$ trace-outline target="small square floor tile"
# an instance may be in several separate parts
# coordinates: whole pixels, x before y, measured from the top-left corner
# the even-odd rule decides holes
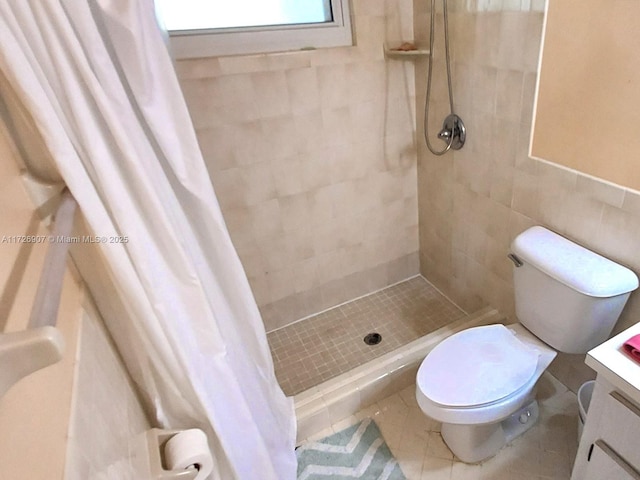
[[[354,368],[432,332],[443,326],[463,317],[465,313],[441,294],[422,277],[414,277],[405,281],[274,331],[267,335],[273,357],[276,374],[281,387],[287,395],[294,395]],[[363,337],[372,332],[381,333],[382,341],[376,345],[366,345]]]

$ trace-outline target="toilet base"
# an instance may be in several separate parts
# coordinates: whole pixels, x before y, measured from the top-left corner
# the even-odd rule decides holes
[[[535,399],[498,423],[474,425],[443,423],[441,430],[442,437],[453,453],[462,461],[468,463],[478,463],[493,456],[506,445],[525,432],[535,424],[539,415],[539,408]]]

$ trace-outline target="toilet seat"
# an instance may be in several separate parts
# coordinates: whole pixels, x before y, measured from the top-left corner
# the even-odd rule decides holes
[[[510,330],[503,325],[498,324],[471,328],[457,333],[438,344],[427,356],[420,367],[417,376],[417,385],[421,392],[435,405],[450,408],[470,408],[493,404],[513,395],[527,385],[536,372],[540,352],[534,347],[521,342]]]

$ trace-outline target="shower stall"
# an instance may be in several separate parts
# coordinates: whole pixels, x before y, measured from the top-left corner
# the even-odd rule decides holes
[[[445,296],[422,276],[416,276],[370,294],[357,298],[272,331],[268,334],[278,379],[286,394],[295,395],[395,350],[400,349],[417,340],[466,317],[466,313]],[[443,0],[436,11],[436,0],[431,0],[428,25],[415,27],[428,27],[429,42],[424,61],[417,61],[413,73],[417,76],[426,76],[426,87],[419,97],[424,98],[422,127],[424,143],[433,155],[439,156],[463,148],[467,133],[463,120],[454,112],[454,97],[452,78],[448,7],[448,0]],[[445,144],[441,147],[432,146],[429,133],[430,102],[433,86],[438,80],[441,85],[443,79],[434,80],[434,56],[444,57],[444,80],[449,103],[449,111],[437,136]],[[407,60],[402,51],[387,61],[395,62]],[[416,52],[414,43],[404,43],[408,56]]]
[[[177,67],[204,157],[234,244],[240,256],[265,323],[280,385],[306,411],[323,384],[333,385],[335,397],[340,399],[347,379],[358,375],[358,392],[368,391],[361,373],[377,363],[407,373],[403,381],[412,382],[411,373],[397,359],[426,337],[433,339],[467,321],[487,321],[492,306],[509,316],[512,312],[510,265],[506,258],[511,232],[528,221],[512,208],[516,164],[526,157],[544,2],[487,2],[447,1],[448,49],[445,44],[444,4],[422,0],[395,0],[384,2],[355,2],[352,14],[357,46],[263,56],[179,61]],[[418,49],[403,55],[385,55],[386,48],[411,41]],[[381,342],[369,346],[364,339],[377,339]],[[372,367],[380,379],[387,374]],[[432,10],[435,28],[430,28]]]

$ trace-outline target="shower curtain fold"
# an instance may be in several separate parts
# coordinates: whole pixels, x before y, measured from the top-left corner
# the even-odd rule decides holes
[[[76,199],[94,235],[121,242],[99,244],[113,281],[132,319],[106,319],[130,372],[161,426],[175,428],[201,427],[208,434],[216,465],[212,478],[226,480],[287,480],[295,478],[295,420],[291,399],[286,398],[277,384],[261,318],[223,220],[172,65],[155,20],[152,0],[0,0],[0,56],[2,96],[15,96],[27,112],[55,162],[55,167]]]

